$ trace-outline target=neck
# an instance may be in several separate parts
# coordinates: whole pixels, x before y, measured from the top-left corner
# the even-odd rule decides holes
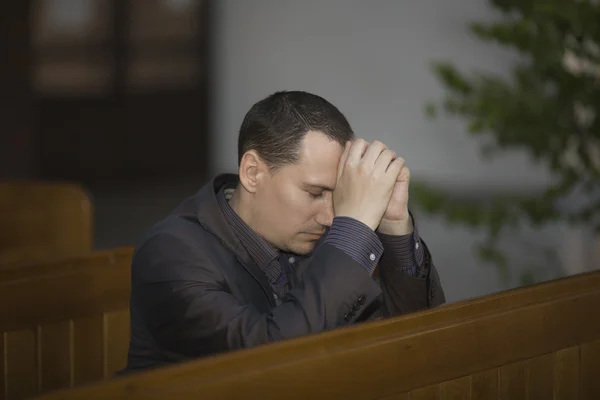
[[[242,220],[248,226],[259,236],[268,243],[269,246],[276,250],[278,249],[271,243],[267,241],[265,237],[261,234],[261,230],[259,226],[257,226],[254,216],[254,199],[253,194],[246,191],[242,185],[238,184],[229,202],[230,205],[233,210]]]
[[[238,184],[229,202],[230,206],[234,211],[247,225],[253,229],[256,229],[253,227],[252,208],[252,193],[247,193],[242,185]]]

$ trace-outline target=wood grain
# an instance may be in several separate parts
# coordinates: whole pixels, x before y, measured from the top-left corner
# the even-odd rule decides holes
[[[500,398],[524,399],[534,392],[526,386],[539,380],[529,360],[560,351],[560,364],[568,368],[573,365],[572,348],[600,338],[600,319],[590,318],[600,303],[600,291],[597,286],[582,290],[576,287],[559,295],[536,302],[523,295],[524,306],[513,303],[506,309],[489,312],[478,303],[468,313],[469,305],[463,305],[461,312],[464,317],[446,321],[448,308],[444,307],[381,323],[367,323],[360,326],[213,357],[160,370],[151,371],[50,395],[44,398],[70,399],[98,396],[134,399],[157,396],[185,399],[197,398],[199,394],[208,398],[233,398],[243,389],[245,395],[254,396],[271,390],[273,383],[286,388],[286,398],[291,399],[351,397],[365,399],[389,398],[393,394],[411,392],[411,398],[441,396],[441,384],[472,375],[471,398],[482,398],[484,391],[493,394],[494,383],[493,370],[498,373],[497,390]],[[574,371],[564,371],[558,382],[571,382]],[[438,324],[428,325],[435,315],[439,315]],[[370,374],[358,374],[367,367]],[[422,318],[424,323],[416,323]]]
[[[6,392],[7,388],[5,384],[6,382],[6,371],[5,367],[6,361],[6,345],[7,333],[0,333],[0,400],[6,400],[7,393]]]
[[[494,400],[498,398],[498,371],[496,368],[476,373],[471,376],[471,400]]]
[[[527,395],[526,377],[525,373],[526,367],[525,362],[518,362],[505,365],[499,368],[498,381],[498,398],[502,400],[527,400]]]
[[[554,370],[554,400],[570,400],[579,398],[579,346],[574,346],[557,351],[555,355]]]
[[[122,310],[129,308],[130,282],[130,257],[122,257],[109,264],[95,264],[89,267],[56,269],[58,271],[37,275],[32,273],[26,278],[7,281],[0,284],[0,304],[10,304],[13,306],[0,308],[0,331],[18,330],[27,327],[56,323],[101,314],[106,311]]]
[[[440,384],[435,384],[428,386],[422,388],[416,389],[410,392],[410,400],[441,400]]]
[[[77,269],[99,268],[118,265],[128,269],[131,262],[134,248],[130,246],[126,246],[100,251],[96,251],[80,256],[69,257],[58,260],[49,260],[42,262],[22,264],[13,264],[0,266],[0,285],[6,283],[31,279],[35,280],[45,276],[68,273]]]
[[[444,382],[440,384],[441,389],[440,392],[440,398],[443,400],[471,400],[471,376],[466,376],[453,380]]]
[[[580,399],[600,399],[600,380],[599,376],[600,370],[600,340],[596,340],[591,342],[582,344],[580,348]]]
[[[7,333],[6,340],[6,373],[7,399],[9,400],[26,398],[38,393],[38,365],[36,351],[36,332],[32,330],[22,330]]]
[[[106,347],[110,348],[110,368],[122,362],[129,337],[125,337],[122,321],[128,318],[132,248],[119,248],[61,261],[22,266],[12,266],[0,269],[0,302],[11,307],[0,307],[0,331],[6,338],[5,354],[0,371],[5,370],[0,376],[3,397],[10,399],[19,398],[34,393],[68,387],[74,384],[88,383],[101,380],[104,376],[104,352]],[[120,310],[111,328],[111,338],[105,343],[103,313]],[[111,343],[112,338],[124,343]]]
[[[71,343],[72,339],[71,330],[71,323],[65,322],[42,326],[38,329],[39,341],[38,339],[39,346],[40,374],[41,392],[71,386]]]
[[[56,183],[25,181],[0,181],[0,261],[0,265],[37,262],[86,254],[92,251],[93,245],[92,219],[93,213],[92,205],[88,195],[82,187],[73,184],[56,182]]]
[[[581,374],[574,376],[572,350],[600,339],[600,321],[589,318],[600,301],[600,273],[589,273],[434,309],[223,355],[162,370],[114,380],[49,395],[58,398],[85,398],[97,394],[112,398],[143,398],[149,395],[178,398],[195,398],[199,393],[216,398],[235,396],[241,386],[249,393],[263,393],[271,387],[274,380],[287,388],[290,399],[301,399],[326,395],[335,398],[351,395],[360,398],[389,398],[393,396],[433,396],[442,397],[463,396],[466,379],[470,378],[470,398],[493,398],[499,394],[531,397],[548,390],[548,386],[532,388],[548,379],[548,355],[551,355],[552,389],[560,394],[572,392],[568,383],[577,380],[592,394],[597,388],[587,372],[596,365],[590,356],[581,355]],[[22,350],[25,359],[34,360],[29,366],[7,363],[7,391],[24,392],[19,382],[10,380],[34,376],[36,385],[54,382],[51,386],[65,385],[64,372],[54,376],[46,372],[47,342],[65,344],[66,330],[58,328],[72,320],[71,340],[70,383],[91,382],[105,376],[110,377],[125,365],[129,336],[129,281],[130,249],[116,255],[97,254],[62,263],[46,263],[20,270],[8,268],[0,272],[11,278],[0,282],[0,301],[17,306],[0,309],[0,331],[6,331],[33,332],[33,345],[29,349],[21,342],[6,359],[12,360]],[[54,335],[44,340],[44,333],[48,326],[55,326]],[[41,326],[38,342],[31,327]],[[44,298],[28,295],[27,291],[44,293]],[[33,370],[33,374],[14,374],[20,367],[22,371]],[[587,346],[587,352],[597,354],[596,346]],[[11,337],[10,342],[19,344],[18,337]],[[51,358],[67,358],[57,352]],[[355,374],[367,368],[370,374]]]
[[[73,320],[73,384],[78,385],[101,380],[104,376],[104,319],[102,315],[89,317]]]
[[[377,399],[380,400],[411,400],[410,395],[410,393],[399,393],[401,394],[396,394],[388,397]]]
[[[105,351],[104,358],[104,376],[108,377],[112,376],[117,372],[125,368],[127,363],[127,358],[130,334],[130,329],[129,310],[123,310],[125,311],[111,312],[104,314],[104,338],[105,342],[104,347]]]
[[[528,400],[545,399],[553,399],[554,375],[554,353],[549,353],[529,359],[526,363],[526,373],[527,387],[528,391],[527,396]]]

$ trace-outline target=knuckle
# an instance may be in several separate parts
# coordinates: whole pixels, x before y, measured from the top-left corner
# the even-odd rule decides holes
[[[382,142],[378,140],[375,140],[372,144],[377,146],[375,147],[387,149],[387,146]]]
[[[381,171],[377,169],[376,170],[375,169],[371,175],[371,178],[374,183],[380,184],[385,177],[385,174]]]
[[[370,166],[365,163],[361,163],[357,166],[357,170],[361,175],[366,174],[370,171]]]
[[[388,167],[388,171],[391,173],[389,174],[395,174],[397,175],[402,168],[402,166],[398,160],[396,158],[391,164],[389,169]]]

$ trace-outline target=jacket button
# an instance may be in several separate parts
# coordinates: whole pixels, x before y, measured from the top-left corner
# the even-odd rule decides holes
[[[364,305],[366,301],[366,296],[360,296],[358,299],[358,304],[360,305]]]
[[[432,298],[436,296],[435,295],[436,292],[434,287],[433,286],[430,290],[430,295]]]
[[[347,312],[344,316],[344,319],[347,323],[351,318],[350,316]]]

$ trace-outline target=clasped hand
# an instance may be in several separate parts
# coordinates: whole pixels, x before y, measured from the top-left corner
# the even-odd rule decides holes
[[[405,161],[380,141],[375,141],[370,144],[362,139],[358,139],[347,143],[338,166],[338,174],[336,188],[333,193],[333,205],[336,216],[346,216],[354,218],[375,230],[379,227],[383,233],[402,234],[412,232],[412,225],[408,211],[408,189],[410,177],[410,171],[405,165]]]

